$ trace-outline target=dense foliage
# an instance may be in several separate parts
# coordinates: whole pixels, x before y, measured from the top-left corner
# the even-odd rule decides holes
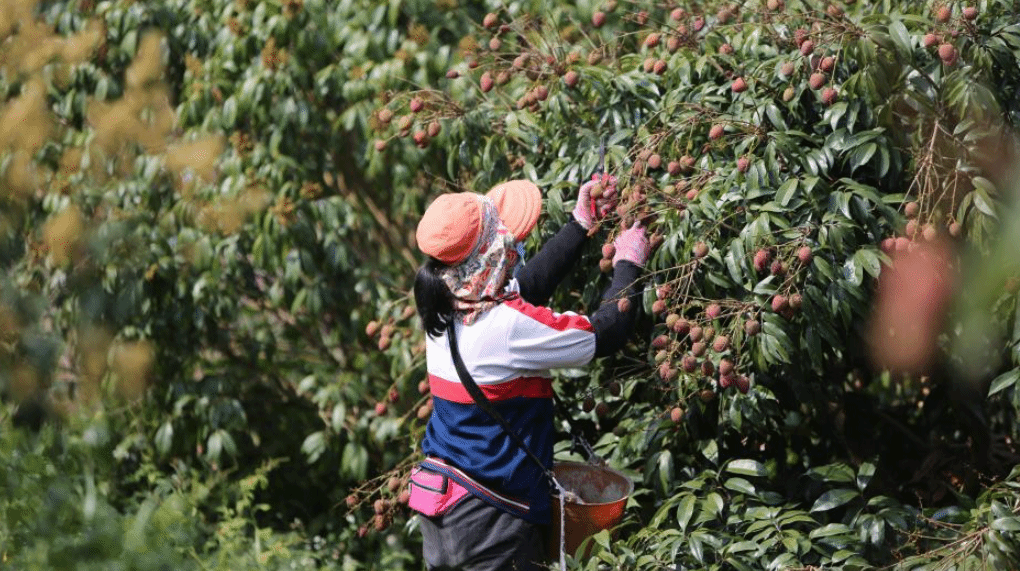
[[[589,569],[881,567],[1004,568],[1019,564],[1020,497],[1016,450],[1020,341],[1013,204],[1020,99],[1020,16],[1013,5],[886,2],[700,4],[512,2],[508,3],[208,0],[20,2],[0,11],[0,86],[4,99],[0,129],[0,386],[6,399],[0,427],[0,560],[17,568],[420,568],[418,534],[400,500],[430,408],[419,330],[407,290],[419,261],[411,231],[429,199],[451,189],[485,190],[508,177],[531,178],[546,196],[544,219],[528,243],[533,250],[562,224],[605,139],[608,170],[618,177],[625,196],[552,306],[590,312],[606,282],[599,271],[600,247],[623,224],[643,219],[662,241],[646,268],[644,316],[624,354],[557,376],[557,388],[597,451],[639,484],[620,530],[595,537],[595,556],[575,563]],[[559,456],[576,457],[564,439]]]

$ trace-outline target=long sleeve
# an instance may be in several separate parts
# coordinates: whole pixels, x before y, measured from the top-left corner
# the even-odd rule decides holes
[[[636,283],[640,274],[640,267],[628,261],[620,261],[615,265],[612,282],[602,296],[602,304],[592,315],[590,320],[595,331],[595,357],[607,356],[621,349],[633,327],[640,301],[640,289]],[[620,312],[616,300],[625,297],[630,299],[630,307],[627,312]]]
[[[579,223],[572,219],[551,238],[547,241],[536,255],[526,263],[516,276],[521,297],[530,304],[543,306],[547,304],[556,288],[579,259],[584,245],[587,239],[587,232]]]

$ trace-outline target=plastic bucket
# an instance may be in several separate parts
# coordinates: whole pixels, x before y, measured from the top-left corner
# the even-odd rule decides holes
[[[633,492],[634,484],[628,477],[611,468],[573,462],[554,463],[553,472],[562,487],[579,498],[581,502],[575,501],[569,496],[565,504],[565,552],[573,556],[583,541],[601,530],[610,529],[621,521],[628,498]],[[553,512],[548,550],[553,560],[558,560],[560,547],[560,504],[558,494],[552,498]]]

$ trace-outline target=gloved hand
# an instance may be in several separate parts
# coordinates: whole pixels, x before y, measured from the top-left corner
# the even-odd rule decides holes
[[[623,231],[614,239],[615,253],[613,259],[613,263],[614,267],[621,260],[626,260],[642,267],[647,260],[651,252],[651,247],[646,234],[646,230],[639,222],[635,222],[630,228]]]
[[[587,230],[591,230],[594,224],[614,208],[618,197],[615,177],[605,174],[593,174],[592,179],[580,187],[576,204],[573,214],[574,218]],[[592,190],[601,183],[603,190],[601,196],[592,197]]]

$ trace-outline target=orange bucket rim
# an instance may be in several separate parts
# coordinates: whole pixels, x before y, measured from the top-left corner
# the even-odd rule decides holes
[[[606,471],[619,477],[626,483],[626,490],[619,499],[614,500],[607,502],[586,502],[576,505],[593,506],[605,506],[617,504],[628,499],[633,494],[635,487],[635,483],[631,478],[619,471],[608,466],[600,466],[583,462],[569,461],[555,461],[553,468],[554,475],[557,466],[574,467]],[[553,497],[556,504],[559,502],[559,497],[558,490],[553,490]],[[575,503],[567,501],[566,503]]]

